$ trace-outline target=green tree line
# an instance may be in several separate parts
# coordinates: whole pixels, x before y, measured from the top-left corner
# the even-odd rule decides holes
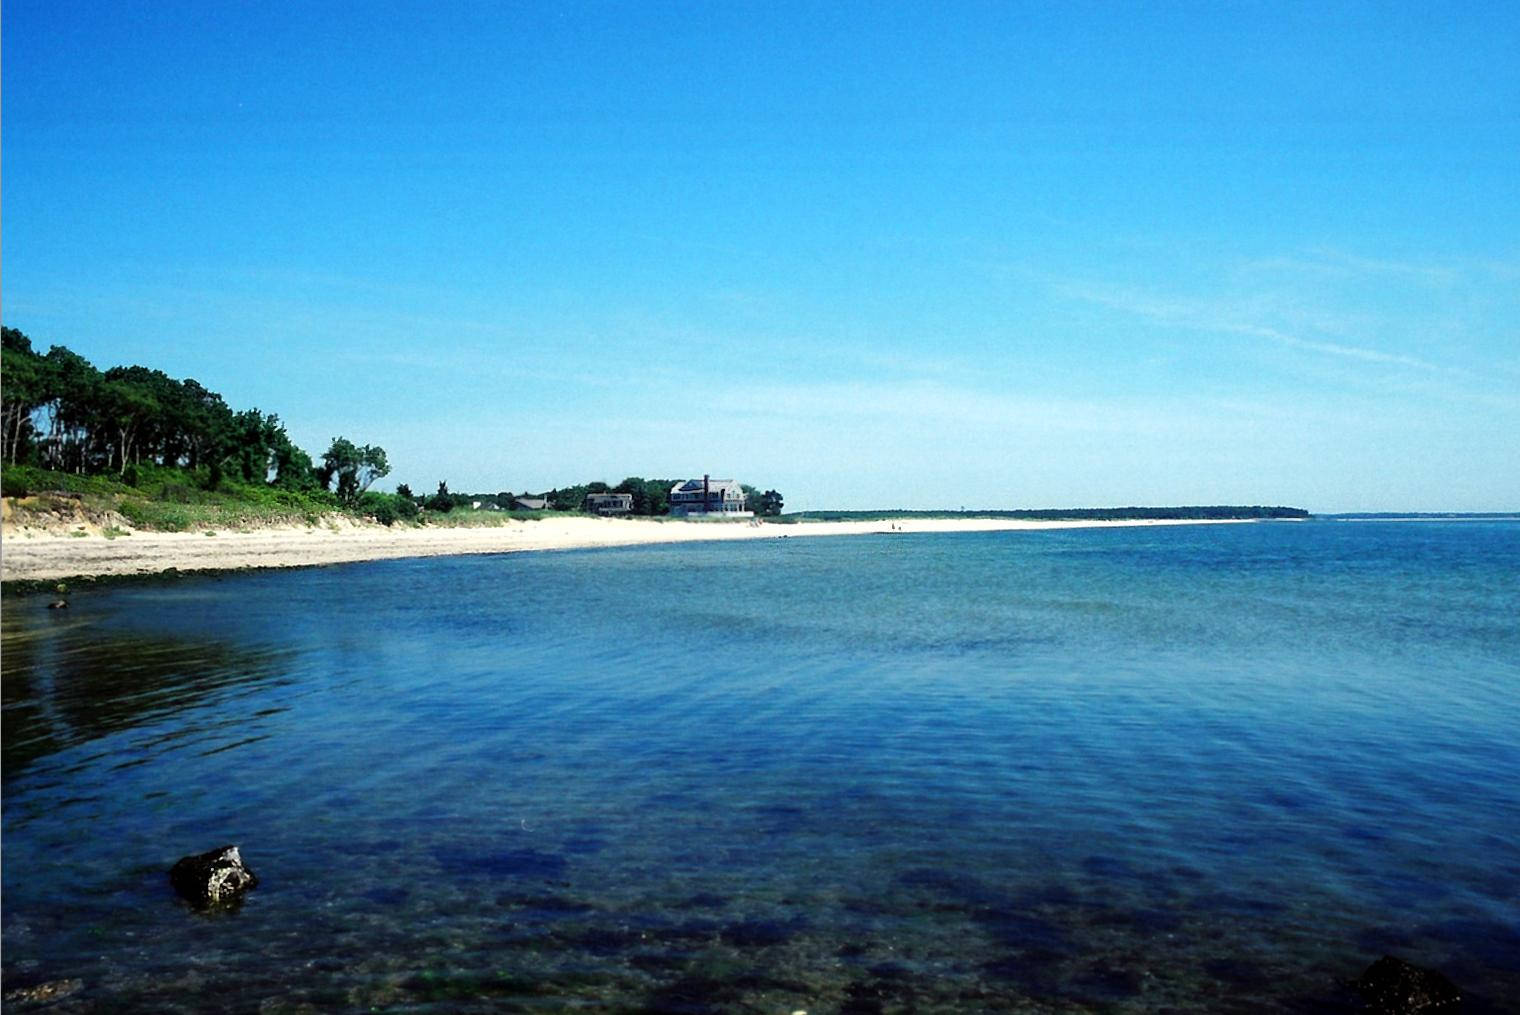
[[[445,481],[433,495],[415,495],[403,483],[394,495],[370,491],[371,485],[391,472],[385,449],[336,436],[318,461],[291,441],[279,416],[256,409],[233,410],[220,395],[193,379],[175,379],[156,369],[134,365],[101,370],[61,344],[41,354],[22,331],[5,326],[0,374],[0,460],[7,464],[81,476],[108,476],[134,487],[142,467],[178,470],[203,490],[216,491],[232,479],[241,487],[267,487],[373,515],[384,523],[418,518],[423,510],[439,514],[476,504],[510,512],[520,494],[450,494]],[[540,493],[552,511],[581,511],[588,493],[629,493],[635,516],[669,515],[669,491],[681,480],[632,477],[613,486],[599,480]],[[779,492],[745,486],[749,509],[760,515],[779,516],[784,502]]]
[[[405,485],[398,486],[397,493],[410,499],[420,508],[444,512],[478,503],[484,508],[511,512],[520,498],[544,498],[548,510],[567,512],[582,510],[587,495],[601,493],[626,493],[632,496],[631,515],[650,517],[669,515],[669,491],[684,479],[650,479],[629,476],[616,485],[595,481],[550,490],[539,494],[502,491],[495,493],[450,493],[446,482],[440,482],[437,493],[430,495],[416,495]],[[761,517],[781,515],[784,502],[781,494],[774,490],[762,492],[753,487],[741,484],[747,496],[747,507]]]
[[[226,477],[300,492],[333,491],[341,504],[356,505],[372,482],[390,472],[384,449],[335,438],[319,464],[292,442],[278,416],[253,409],[234,411],[220,395],[193,379],[177,380],[156,369],[133,365],[99,370],[85,358],[59,344],[40,354],[23,332],[5,326],[0,374],[4,397],[0,399],[0,457],[3,462],[83,475],[111,474],[131,484],[136,467],[150,465],[183,469],[196,474],[207,489],[216,489]]]

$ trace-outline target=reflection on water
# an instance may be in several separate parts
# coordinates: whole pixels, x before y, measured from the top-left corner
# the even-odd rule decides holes
[[[412,561],[202,580],[79,596],[68,618],[7,601],[4,650],[5,989],[72,978],[84,985],[51,1010],[760,1011],[1359,1011],[1342,984],[1386,950],[1441,968],[1500,1011],[1520,992],[1519,858],[1520,809],[1520,655],[1517,529],[1422,529],[1259,526],[1255,528],[837,540]],[[197,915],[175,901],[164,874],[177,857],[235,841],[262,882],[237,913]]]
[[[52,613],[42,613],[33,601],[21,600],[6,609],[4,635],[0,647],[4,678],[3,765],[8,779],[35,760],[97,738],[154,722],[193,707],[229,689],[278,677],[283,653],[243,648],[215,639],[181,635],[99,630],[84,620],[54,621]],[[240,722],[244,717],[236,714],[227,720]]]

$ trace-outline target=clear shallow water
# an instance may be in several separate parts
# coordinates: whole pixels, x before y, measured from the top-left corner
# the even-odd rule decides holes
[[[68,612],[31,598],[6,602],[4,630],[4,989],[71,977],[84,985],[50,1010],[741,1011],[1355,1011],[1341,985],[1386,951],[1442,969],[1495,1010],[1520,1010],[1520,560],[1520,524],[1423,522],[1266,525],[876,537],[406,561],[210,578],[76,595]],[[196,915],[175,901],[164,873],[176,858],[234,841],[263,882],[236,913]]]

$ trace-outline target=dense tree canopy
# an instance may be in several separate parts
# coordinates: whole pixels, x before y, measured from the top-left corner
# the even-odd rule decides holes
[[[278,416],[253,409],[234,412],[219,395],[193,379],[175,380],[161,371],[137,365],[112,367],[103,372],[66,347],[55,345],[41,356],[24,333],[8,327],[3,329],[3,374],[0,378],[0,456],[6,462],[84,474],[113,473],[132,483],[133,467],[148,464],[189,469],[209,488],[216,488],[227,475],[247,484],[268,484],[289,490],[312,491],[337,479],[339,498],[351,504],[390,469],[383,449],[336,440],[318,471],[308,453],[293,444]]]
[[[44,380],[45,366],[33,350],[29,339],[18,330],[7,327],[3,329],[3,358],[0,362],[0,382],[3,386],[3,397],[0,402],[0,449],[5,461],[16,462],[24,451],[35,443],[36,432],[33,418],[47,399]]]

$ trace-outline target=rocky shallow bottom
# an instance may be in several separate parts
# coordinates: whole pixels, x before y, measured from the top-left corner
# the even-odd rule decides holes
[[[701,890],[653,908],[577,889],[577,857],[522,849],[482,854],[439,844],[430,851],[434,878],[410,887],[395,882],[350,896],[260,888],[221,907],[194,906],[166,888],[152,901],[170,917],[149,940],[130,927],[102,923],[78,930],[98,940],[116,938],[100,957],[68,971],[36,957],[6,966],[6,1007],[69,1011],[528,1011],[572,1009],[688,1013],[751,1012],[1284,1012],[1507,1012],[1502,1000],[1469,991],[1459,1006],[1417,967],[1368,965],[1380,946],[1448,941],[1458,951],[1485,940],[1485,962],[1509,963],[1520,951],[1515,929],[1496,925],[1371,930],[1343,954],[1306,957],[1280,947],[1285,914],[1251,899],[1203,894],[1181,909],[1158,898],[1141,908],[1108,904],[1054,884],[1040,891],[1007,892],[963,873],[933,868],[907,870],[879,892],[774,899]],[[361,866],[400,858],[398,845],[381,843],[356,854]],[[10,928],[6,943],[23,945],[32,932],[60,933],[35,921]],[[1496,970],[1470,960],[1455,972],[1490,982]]]

